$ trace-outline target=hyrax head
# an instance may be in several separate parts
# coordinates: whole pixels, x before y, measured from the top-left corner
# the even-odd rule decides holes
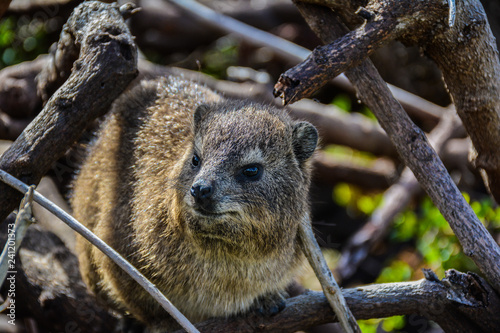
[[[194,113],[192,145],[185,155],[179,180],[182,185],[178,187],[181,204],[187,233],[192,236],[202,251],[219,250],[238,256],[242,255],[255,257],[268,256],[294,245],[297,228],[308,208],[308,190],[310,179],[309,159],[314,153],[318,139],[317,131],[310,123],[292,121],[285,111],[267,106],[236,101],[227,101],[219,104],[199,106]]]

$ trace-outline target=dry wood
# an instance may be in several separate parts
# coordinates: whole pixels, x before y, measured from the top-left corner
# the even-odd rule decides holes
[[[324,295],[335,314],[344,331],[348,333],[355,332],[361,332],[356,320],[348,306],[340,288],[335,280],[332,273],[329,268],[318,244],[315,238],[311,223],[309,216],[306,216],[299,227],[299,237],[302,249],[322,287]]]
[[[311,87],[319,87],[332,75],[337,75],[349,66],[351,57],[357,63],[376,48],[393,39],[398,39],[407,44],[416,44],[423,48],[428,56],[434,60],[443,73],[443,77],[458,112],[474,145],[472,160],[476,167],[481,171],[486,184],[497,202],[500,202],[500,146],[491,143],[500,141],[500,96],[498,92],[500,84],[500,62],[494,38],[479,0],[462,0],[456,2],[456,19],[452,28],[446,29],[450,6],[440,1],[426,1],[372,0],[364,4],[360,1],[352,1],[358,5],[357,13],[367,21],[362,26],[338,39],[330,41],[331,45],[320,49],[301,65],[303,70],[315,70],[310,77],[284,73],[277,88],[277,94],[282,94],[286,102],[294,101],[311,92]],[[354,13],[345,14],[346,8],[343,2],[324,0],[305,0],[303,1],[329,6],[342,15],[348,22]],[[374,37],[372,44],[366,40],[368,36]]]
[[[456,22],[454,27],[443,34],[438,34],[424,45],[427,55],[434,60],[443,73],[443,77],[461,119],[473,143],[472,163],[481,171],[486,184],[497,202],[500,203],[500,145],[494,143],[500,142],[500,62],[495,41],[482,6],[478,0],[462,0],[457,2]]]
[[[137,55],[135,45],[118,7],[97,2],[89,2],[77,8],[66,24],[56,51],[51,56],[50,63],[38,83],[46,99],[59,83],[69,76],[65,83],[48,101],[43,110],[24,131],[10,148],[0,159],[0,168],[29,184],[36,184],[58,158],[62,156],[73,142],[77,139],[92,120],[106,112],[113,101],[137,74]],[[0,222],[17,206],[21,196],[5,184],[0,184]],[[80,56],[72,69],[72,63]]]
[[[436,322],[447,332],[461,332],[465,333],[476,332],[494,332],[500,325],[498,314],[500,310],[500,299],[486,282],[474,274],[465,274],[452,270],[446,272],[446,277],[441,282],[431,270],[426,272],[426,278],[418,281],[397,283],[379,284],[343,290],[344,297],[353,313],[358,319],[367,319],[398,315],[409,315],[411,321],[418,314],[426,317]],[[196,325],[199,330],[204,333],[237,332],[243,333],[258,332],[292,332],[331,322],[337,321],[322,293],[310,291],[302,295],[287,300],[287,306],[283,311],[272,317],[264,317],[253,314],[243,317],[223,319],[212,319]]]
[[[424,133],[416,126],[411,121],[400,105],[394,98],[376,70],[370,61],[365,60],[361,65],[346,72],[347,76],[357,89],[359,96],[371,109],[390,138],[404,162],[413,172],[422,187],[427,193],[448,222],[461,244],[466,255],[471,257],[496,290],[500,293],[500,248],[474,213],[452,180],[442,162],[427,141]],[[325,7],[300,3],[296,3],[313,30],[327,43],[337,38],[348,30],[338,19],[334,12]],[[287,86],[288,96],[294,96],[293,87]],[[293,82],[293,68],[287,72],[292,78],[289,82]],[[297,69],[304,70],[300,65]],[[296,74],[303,76],[302,72]],[[285,82],[281,80],[280,85]]]
[[[61,332],[78,328],[83,332],[95,333],[102,332],[112,332],[117,324],[117,319],[95,301],[95,297],[89,293],[81,278],[78,268],[78,260],[55,235],[42,229],[36,225],[29,228],[22,245],[16,258],[16,314],[19,321],[24,317],[34,318],[39,329],[44,331]],[[0,227],[0,237],[2,245],[7,238],[7,226],[14,221],[13,213]]]

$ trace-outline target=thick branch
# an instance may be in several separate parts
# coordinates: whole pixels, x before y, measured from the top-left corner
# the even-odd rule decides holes
[[[65,26],[56,52],[52,56],[51,67],[44,72],[48,83],[43,90],[45,95],[54,88],[49,83],[58,82],[62,79],[61,70],[65,76],[70,74],[70,63],[79,52],[81,56],[75,63],[70,76],[63,85],[48,101],[43,110],[25,130],[8,151],[3,154],[0,160],[0,168],[12,174],[29,184],[36,184],[58,158],[62,156],[73,142],[77,139],[92,120],[106,112],[113,101],[137,74],[137,58],[136,49],[132,38],[117,6],[104,4],[99,2],[86,2],[77,8]],[[0,184],[0,201],[3,205],[0,209],[0,221],[4,220],[8,213],[15,208],[20,199],[19,193],[4,184]],[[39,80],[39,87],[43,85],[44,80]]]
[[[282,98],[285,105],[309,96],[331,79],[350,68],[358,65],[380,47],[397,38],[404,32],[407,25],[418,26],[418,21],[424,16],[428,18],[433,10],[439,12],[445,9],[437,5],[431,6],[426,2],[412,1],[410,5],[403,1],[397,0],[377,1],[371,1],[371,7],[357,9],[359,14],[366,19],[366,23],[355,30],[348,32],[343,36],[332,41],[327,45],[318,47],[308,56],[306,60],[281,75],[275,87],[274,95]]]
[[[426,54],[434,60],[443,73],[443,77],[457,110],[472,141],[474,148],[473,162],[478,169],[483,170],[483,177],[496,201],[500,203],[500,144],[500,110],[500,62],[496,45],[485,14],[480,2],[476,0],[458,0],[457,5],[457,17],[455,26],[443,34],[437,35],[425,45]]]
[[[439,158],[427,141],[424,133],[416,126],[411,121],[398,102],[394,99],[386,85],[370,61],[365,61],[358,67],[350,70],[345,73],[357,89],[360,97],[371,109],[390,138],[404,162],[412,171],[423,188],[446,219],[460,242],[466,255],[470,256],[498,292],[500,292],[500,248],[474,213],[456,186]],[[344,25],[340,24],[334,13],[328,8],[297,3],[298,7],[309,22],[321,22],[321,24],[311,24],[316,33],[326,42],[336,39],[339,33],[344,33],[348,30]]]
[[[45,331],[54,331],[61,332],[78,327],[82,332],[112,332],[117,323],[117,319],[108,313],[108,311],[97,303],[94,296],[90,294],[82,281],[78,268],[78,260],[54,234],[43,230],[37,226],[28,228],[26,236],[16,258],[16,314],[20,321],[24,317],[30,317],[35,319],[39,328]],[[9,216],[8,222],[1,225],[2,244],[7,238],[7,227],[11,221]],[[5,283],[1,294],[6,297],[9,283]]]
[[[413,282],[382,284],[343,290],[344,296],[355,317],[361,319],[380,318],[397,315],[422,315],[437,322],[446,332],[493,332],[500,326],[500,321],[498,314],[500,310],[500,301],[498,297],[485,281],[473,274],[464,274],[452,270],[447,272],[446,277],[441,283],[431,271],[426,273],[427,279]],[[309,291],[305,294],[287,300],[287,306],[283,311],[272,317],[264,317],[252,314],[245,317],[209,320],[196,326],[202,332],[292,332],[327,323],[337,321],[322,293]],[[478,318],[477,325],[470,322]]]

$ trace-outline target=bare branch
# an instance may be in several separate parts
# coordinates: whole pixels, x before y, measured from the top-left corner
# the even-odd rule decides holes
[[[372,3],[373,8],[368,9],[361,7],[357,10],[368,20],[365,24],[324,46],[317,47],[306,60],[281,75],[275,87],[274,95],[282,98],[285,105],[309,96],[329,80],[350,68],[358,65],[380,47],[400,36],[404,30],[405,26],[411,23],[418,22],[421,13],[425,12],[426,17],[431,17],[433,11],[439,12],[440,8],[436,4],[433,8],[426,2],[412,2],[411,6],[403,1],[386,0],[376,4]]]
[[[48,97],[57,84],[71,74],[66,82],[47,103],[42,111],[0,159],[0,168],[20,178],[29,184],[36,184],[58,158],[62,156],[73,142],[77,139],[92,120],[106,112],[113,101],[136,75],[137,58],[135,45],[117,7],[97,2],[87,2],[78,7],[66,25],[57,49],[50,62],[51,66],[40,76],[47,79],[47,84],[39,80],[44,96]],[[20,199],[20,195],[4,184],[0,184],[0,201],[2,205],[0,212],[1,222],[14,209]],[[80,56],[71,71],[72,63],[80,52]]]
[[[360,97],[371,109],[390,138],[404,162],[412,171],[423,188],[446,219],[463,247],[464,253],[472,259],[489,280],[495,289],[500,292],[500,248],[474,213],[456,186],[439,158],[428,142],[423,132],[413,124],[398,102],[394,98],[371,62],[366,60],[359,67],[348,70],[345,74],[357,88]],[[338,21],[336,14],[327,8],[313,5],[296,3],[308,22],[323,22],[312,26],[316,33],[326,42],[333,40],[341,33],[345,33],[348,29]]]
[[[498,296],[485,281],[474,274],[465,274],[452,270],[446,272],[446,277],[442,282],[431,272],[426,272],[426,279],[410,282],[379,284],[343,290],[344,296],[351,310],[357,319],[379,318],[398,315],[422,315],[436,322],[447,332],[494,332],[499,326],[500,300]],[[287,306],[283,311],[272,317],[264,317],[254,314],[248,316],[223,319],[212,319],[196,325],[199,330],[206,333],[219,332],[238,332],[242,333],[259,332],[292,332],[331,322],[337,321],[323,293],[310,291],[302,295],[287,300]],[[474,324],[470,323],[474,318],[481,318]]]
[[[456,2],[456,21],[452,29],[448,29],[445,34],[438,34],[423,45],[428,56],[434,60],[443,73],[443,77],[461,119],[472,141],[474,148],[472,156],[472,164],[481,171],[484,180],[495,200],[500,204],[500,145],[493,143],[500,142],[500,61],[495,41],[480,1],[476,0],[461,0]],[[408,39],[412,38],[410,31],[403,38]]]
[[[318,244],[316,241],[309,216],[306,216],[299,227],[299,236],[302,246],[302,248],[322,287],[325,296],[335,313],[345,332],[361,332],[356,320],[352,314],[341,291],[330,270]]]

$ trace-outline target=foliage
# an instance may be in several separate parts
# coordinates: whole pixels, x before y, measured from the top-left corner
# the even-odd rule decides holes
[[[201,70],[205,73],[219,79],[226,77],[226,71],[228,67],[236,63],[239,49],[239,44],[237,40],[229,36],[218,39],[214,44],[213,47],[204,53]]]
[[[358,100],[356,101],[360,106],[357,111],[353,106],[352,98],[348,95],[344,93],[337,94],[329,104],[337,106],[341,110],[347,113],[354,112],[358,112],[366,116],[375,122],[377,120],[375,116],[367,106],[363,104]]]
[[[38,55],[42,53],[47,53],[49,44],[50,43],[47,37],[47,22],[43,22],[39,20],[30,20],[17,19],[13,17],[5,17],[0,20],[0,68],[16,64],[25,61],[34,59]]]
[[[409,251],[403,252],[390,259],[377,278],[376,283],[400,282],[422,278],[421,268],[429,268],[433,270],[442,278],[445,271],[452,268],[462,271],[471,271],[480,273],[472,260],[463,253],[459,242],[447,222],[428,197],[424,197],[415,207],[409,207],[395,219],[393,227],[388,237],[389,243],[406,243],[413,244],[412,256]],[[350,214],[357,217],[361,215],[370,216],[381,203],[382,195],[378,194],[369,196],[354,186],[342,183],[337,185],[334,189],[333,194],[334,201],[338,204],[345,207]],[[494,234],[500,234],[500,209],[488,196],[472,202],[468,193],[462,193],[484,225]],[[376,327],[381,324],[383,329],[387,331],[394,331],[403,328],[405,320],[403,316],[364,321],[359,321],[363,332],[376,332]],[[415,253],[418,259],[415,263]]]

